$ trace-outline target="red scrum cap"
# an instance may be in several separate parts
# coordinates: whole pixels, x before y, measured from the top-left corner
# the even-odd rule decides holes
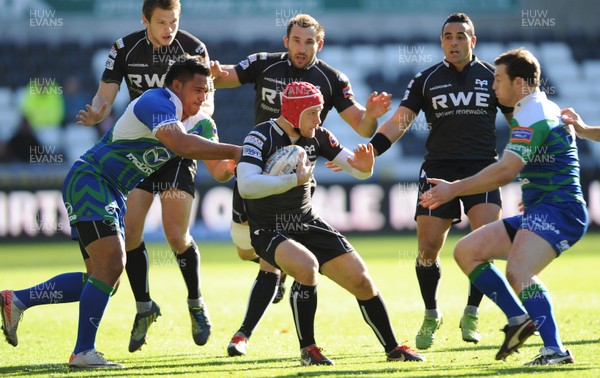
[[[312,84],[307,82],[291,82],[284,90],[281,102],[281,116],[292,125],[295,129],[299,129],[301,117],[304,111],[310,108],[321,105],[325,102],[319,89]]]

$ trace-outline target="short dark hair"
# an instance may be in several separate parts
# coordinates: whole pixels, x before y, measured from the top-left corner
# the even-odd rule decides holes
[[[316,37],[317,41],[323,40],[325,36],[325,32],[324,29],[315,18],[307,14],[298,14],[289,20],[287,27],[287,37],[289,38],[291,31],[292,27],[296,25],[305,28],[314,27],[316,31]]]
[[[179,10],[181,13],[181,7],[180,0],[144,0],[142,8],[142,13],[148,21],[151,21],[151,17],[155,9],[158,8],[165,10]]]
[[[540,86],[541,68],[537,58],[529,51],[524,48],[520,48],[511,50],[500,55],[495,61],[496,66],[501,64],[506,66],[506,72],[511,81],[518,77],[522,78],[527,82],[529,86],[538,87]]]
[[[475,30],[474,25],[472,21],[469,17],[469,16],[464,13],[454,13],[447,17],[447,18],[442,27],[442,36],[446,24],[451,23],[467,23],[470,28],[471,34],[472,32],[471,37],[475,36]]]
[[[165,75],[164,83],[164,87],[170,87],[175,79],[182,82],[186,82],[192,79],[195,74],[198,74],[209,77],[211,76],[210,68],[201,56],[192,56],[188,54],[180,55],[177,60],[170,65]]]

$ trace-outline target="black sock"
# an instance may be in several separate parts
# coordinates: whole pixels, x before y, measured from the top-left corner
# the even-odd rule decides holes
[[[181,254],[175,254],[178,265],[181,271],[188,290],[188,299],[197,299],[201,297],[200,286],[200,257],[198,248],[195,242],[192,240],[192,245]]]
[[[243,333],[248,339],[252,335],[253,331],[261,320],[276,293],[278,282],[278,275],[271,272],[267,272],[260,270],[251,290],[247,310],[242,325],[238,331]]]
[[[439,282],[441,278],[441,267],[437,261],[432,265],[428,267],[420,266],[417,259],[416,268],[416,272],[420,288],[421,294],[425,304],[425,308],[431,310],[437,308],[437,290]]]
[[[398,345],[394,333],[384,302],[379,294],[368,300],[357,300],[361,310],[364,319],[374,332],[387,353],[394,349]]]
[[[470,284],[467,304],[468,306],[479,307],[480,304],[482,300],[484,294],[471,282]]]
[[[314,331],[314,322],[317,305],[317,286],[306,286],[294,281],[291,287],[290,294],[290,301],[296,329],[301,349],[311,345],[315,344]]]
[[[126,271],[136,302],[147,302],[151,301],[149,290],[148,278],[149,261],[144,241],[136,248],[126,253]]]

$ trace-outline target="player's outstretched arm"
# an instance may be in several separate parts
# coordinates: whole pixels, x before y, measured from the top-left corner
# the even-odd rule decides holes
[[[225,160],[205,160],[204,163],[208,171],[215,180],[221,183],[224,183],[228,181],[234,176],[236,164],[234,160],[227,159]]]
[[[236,71],[233,65],[221,65],[219,61],[211,61],[210,64],[211,72],[211,76],[213,77],[215,88],[231,88],[236,87],[241,85]]]
[[[395,112],[394,115],[384,122],[370,142],[373,146],[375,150],[375,155],[378,156],[382,154],[405,134],[408,129],[411,125],[417,114],[407,107],[399,106]]]
[[[360,144],[352,151],[345,148],[337,155],[331,163],[330,168],[337,167],[334,171],[344,170],[356,178],[363,180],[368,178],[373,174],[374,160],[373,146],[370,144],[366,145],[364,144]]]
[[[155,133],[156,138],[164,145],[177,155],[188,159],[205,160],[218,160],[231,159],[238,163],[241,156],[241,146],[223,143],[214,142],[200,136],[186,133],[183,125],[179,122],[165,125],[159,128]]]
[[[360,135],[367,138],[372,137],[377,129],[378,123],[377,119],[390,110],[392,95],[385,92],[379,94],[376,92],[372,92],[367,100],[366,109],[357,103],[349,107],[340,113],[341,118],[343,119]]]
[[[506,150],[501,160],[488,166],[477,174],[464,179],[451,182],[435,178],[429,178],[428,183],[435,185],[431,189],[421,195],[420,201],[420,205],[426,208],[434,209],[456,197],[464,195],[469,195],[494,190],[512,181],[519,173],[525,165],[521,158]]]
[[[85,109],[80,110],[76,117],[78,120],[75,124],[86,126],[92,126],[97,124],[104,120],[111,112],[114,101],[119,89],[119,85],[115,83],[110,83],[100,82],[98,90],[92,101],[92,104],[87,104]]]
[[[595,141],[600,141],[600,126],[591,126],[587,125],[575,111],[573,108],[567,108],[561,110],[562,119],[567,125],[572,125],[575,130],[576,134],[581,138],[590,140]]]

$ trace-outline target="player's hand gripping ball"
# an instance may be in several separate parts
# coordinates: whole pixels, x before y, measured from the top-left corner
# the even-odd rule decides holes
[[[302,156],[307,156],[301,153],[305,150],[297,145],[289,145],[278,149],[268,159],[265,165],[263,173],[274,176],[288,174],[295,172],[297,166]]]

